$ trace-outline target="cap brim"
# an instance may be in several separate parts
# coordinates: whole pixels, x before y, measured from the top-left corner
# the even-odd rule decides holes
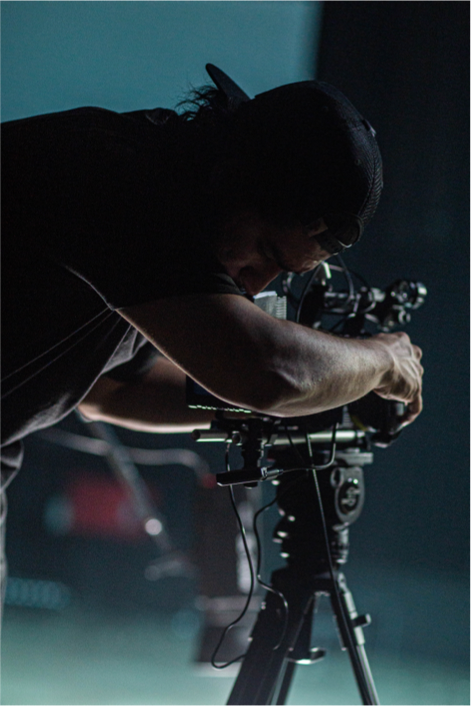
[[[225,73],[213,64],[208,63],[205,68],[210,77],[217,87],[220,90],[228,97],[241,103],[244,102],[250,101],[250,97]]]

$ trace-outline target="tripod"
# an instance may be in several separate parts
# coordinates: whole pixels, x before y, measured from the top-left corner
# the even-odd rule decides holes
[[[364,704],[379,704],[364,645],[363,627],[370,622],[369,616],[358,616],[352,596],[339,567],[346,562],[348,553],[348,527],[360,514],[364,502],[363,463],[371,463],[371,454],[352,449],[336,455],[336,463],[328,469],[315,472],[311,470],[293,472],[282,477],[277,483],[277,502],[283,517],[275,529],[275,541],[281,542],[281,554],[287,561],[287,566],[273,572],[271,579],[272,590],[268,591],[252,632],[250,644],[227,704],[285,704],[298,663],[312,663],[324,656],[324,651],[311,648],[311,636],[317,604],[321,595],[329,595],[343,649],[348,651],[357,684]],[[282,465],[287,452],[275,452],[278,466]],[[318,492],[322,500],[324,521],[319,506]],[[330,556],[325,542],[330,546]],[[284,596],[286,606],[279,594]]]

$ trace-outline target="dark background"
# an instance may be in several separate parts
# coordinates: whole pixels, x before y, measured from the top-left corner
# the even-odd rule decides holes
[[[469,4],[465,2],[325,2],[316,76],[341,88],[375,128],[384,163],[384,189],[381,203],[363,241],[345,259],[352,269],[363,273],[371,283],[381,287],[401,277],[424,282],[429,292],[425,306],[416,312],[407,330],[413,341],[423,349],[424,379],[424,412],[391,448],[377,452],[375,466],[367,473],[368,505],[363,518],[355,529],[356,540],[361,539],[362,550],[377,561],[466,575],[469,562],[469,308]]]

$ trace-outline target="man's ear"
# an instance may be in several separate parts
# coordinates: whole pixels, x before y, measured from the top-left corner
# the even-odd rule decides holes
[[[218,194],[237,194],[240,190],[240,185],[242,177],[242,172],[240,164],[236,158],[230,158],[214,166],[209,179],[209,188],[211,193]]]

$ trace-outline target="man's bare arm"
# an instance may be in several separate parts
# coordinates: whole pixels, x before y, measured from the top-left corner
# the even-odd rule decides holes
[[[196,427],[208,428],[214,416],[214,412],[199,410],[192,410],[187,407],[185,393],[186,375],[175,365],[164,358],[159,358],[149,372],[140,378],[130,382],[119,382],[107,376],[100,377],[79,406],[79,410],[86,418],[96,421],[103,421],[139,431],[152,432],[188,432]]]
[[[138,329],[161,351],[180,368],[217,396],[229,402],[258,412],[280,416],[295,416],[316,413],[346,404],[375,389],[381,396],[410,403],[412,410],[408,422],[421,411],[421,380],[420,349],[411,344],[406,334],[382,334],[366,340],[346,339],[319,332],[291,322],[274,319],[240,296],[215,294],[176,297],[124,309],[118,312]]]

